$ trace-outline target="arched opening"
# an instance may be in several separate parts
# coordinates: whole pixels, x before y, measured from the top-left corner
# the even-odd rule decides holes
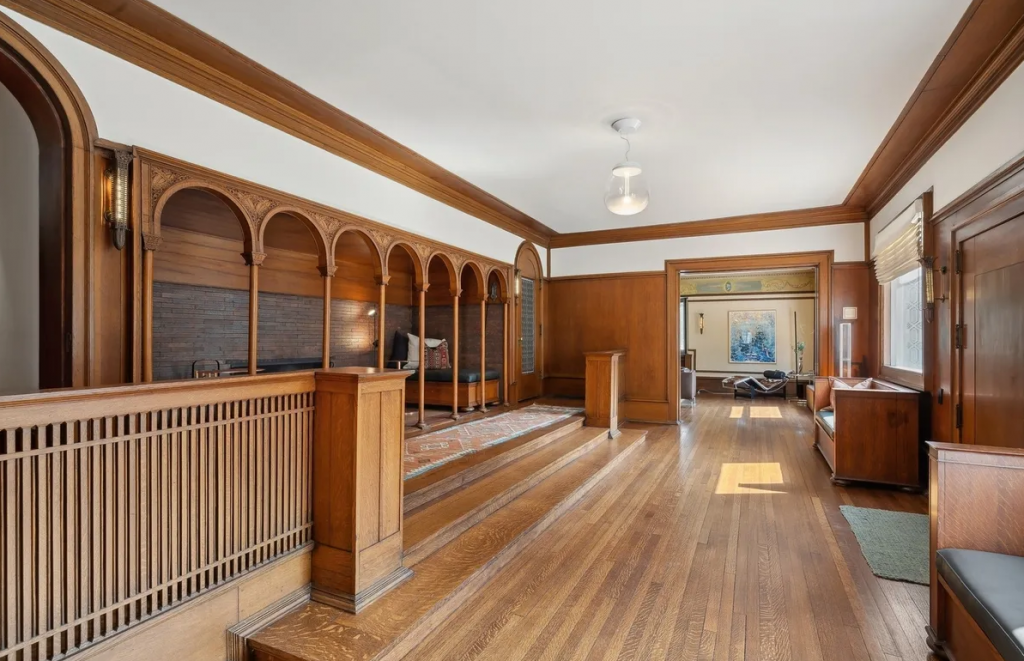
[[[500,402],[500,363],[494,359],[494,349],[499,348],[502,339],[500,325],[496,328],[488,323],[488,291],[483,270],[473,262],[467,262],[463,267],[460,277],[462,288],[459,322],[460,330],[458,390],[458,406],[460,411],[486,411],[488,406]]]
[[[257,319],[257,370],[262,373],[314,369],[322,366],[324,350],[324,293],[320,268],[325,262],[325,253],[317,230],[308,219],[293,212],[280,211],[267,218],[262,227],[261,246],[265,256],[259,269]]]
[[[525,241],[520,247],[516,256],[514,290],[517,311],[516,318],[516,358],[514,367],[516,378],[516,402],[538,397],[542,394],[542,349],[540,341],[540,331],[543,311],[542,298],[543,272],[539,255],[531,243]]]
[[[172,194],[164,204],[159,220],[161,240],[160,249],[154,252],[152,308],[152,372],[154,380],[162,380],[245,373],[249,358],[250,289],[250,270],[243,255],[246,249],[245,219],[222,198],[209,191],[196,188],[185,188]]]
[[[85,321],[85,250],[90,206],[91,152],[96,126],[77,86],[47,51],[10,19],[0,13],[0,199],[4,200],[0,208],[0,394],[29,392],[40,389],[85,385],[88,377],[86,358],[89,336]]]
[[[487,274],[486,313],[485,325],[488,338],[496,338],[495,343],[488,339],[486,361],[487,368],[498,370],[500,375],[500,401],[509,404],[508,390],[509,376],[508,358],[509,334],[508,314],[509,309],[508,285],[502,272],[494,268]]]
[[[331,331],[331,363],[336,366],[377,366],[381,335],[389,323],[402,323],[402,314],[385,303],[382,309],[381,302],[382,265],[377,247],[367,235],[357,230],[349,230],[341,233],[335,244],[334,259],[336,270],[332,286]]]

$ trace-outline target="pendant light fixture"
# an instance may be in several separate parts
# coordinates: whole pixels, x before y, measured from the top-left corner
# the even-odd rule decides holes
[[[604,197],[605,204],[609,211],[618,215],[634,215],[643,211],[649,204],[649,188],[641,166],[638,162],[629,160],[630,145],[629,136],[637,132],[642,124],[638,118],[622,118],[610,124],[627,144],[625,160],[613,166]]]

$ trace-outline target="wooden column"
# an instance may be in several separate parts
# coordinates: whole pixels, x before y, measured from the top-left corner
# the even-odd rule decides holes
[[[486,402],[487,398],[486,391],[486,308],[487,302],[485,296],[480,303],[480,323],[481,327],[480,338],[480,380],[479,384],[480,400],[480,412],[487,412]]]
[[[507,300],[503,304],[503,366],[502,375],[503,397],[503,402],[505,406],[510,406],[509,381],[508,376],[509,372],[509,303]]]
[[[153,313],[154,309],[153,300],[154,254],[161,242],[161,237],[150,234],[144,234],[142,243],[143,253],[142,278],[143,276],[142,295],[142,378],[143,382],[153,382]]]
[[[313,510],[312,599],[355,614],[410,576],[412,572],[403,566],[403,454],[405,379],[412,372],[405,370],[383,370],[365,367],[348,367],[321,371],[316,374],[316,408],[312,476]]]
[[[417,426],[421,429],[426,428],[425,417],[425,371],[423,367],[425,360],[425,296],[430,284],[424,284],[419,287],[419,328],[418,332],[420,341],[419,343],[418,370],[418,419]]]
[[[607,427],[609,431],[609,438],[613,438],[619,434],[618,425],[618,408],[624,394],[623,366],[625,350],[611,350],[609,351],[584,352],[586,360],[585,385],[585,425],[595,427]]]
[[[248,343],[248,374],[253,375],[257,374],[258,336],[258,282],[259,268],[266,257],[266,253],[250,252],[245,255],[246,262],[249,267],[249,320]]]
[[[389,276],[382,276],[379,282],[379,301],[377,314],[378,320],[377,355],[377,365],[378,369],[384,369],[386,337],[385,324],[386,294],[386,288],[389,280]]]
[[[331,342],[331,319],[332,297],[332,285],[333,277],[336,272],[336,266],[329,266],[327,267],[319,267],[324,281],[323,331],[323,361],[322,366],[324,370],[330,368]]]
[[[451,419],[456,420],[460,417],[458,413],[458,392],[459,384],[458,380],[459,364],[459,310],[460,292],[456,290],[452,290],[454,323],[453,326],[453,345],[452,358],[451,362],[452,366],[453,398]]]

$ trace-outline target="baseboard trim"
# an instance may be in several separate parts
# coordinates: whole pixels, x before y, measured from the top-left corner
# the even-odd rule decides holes
[[[389,591],[412,577],[413,573],[410,569],[401,566],[355,595],[330,592],[313,587],[310,598],[314,601],[328,605],[350,613],[357,614]]]
[[[227,661],[248,661],[250,657],[248,653],[247,644],[247,638],[299,607],[310,601],[311,585],[308,584],[241,621],[226,631]]]

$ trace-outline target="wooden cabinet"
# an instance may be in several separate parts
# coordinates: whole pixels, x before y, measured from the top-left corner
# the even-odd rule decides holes
[[[312,599],[356,613],[412,574],[403,565],[402,529],[403,525],[403,453],[405,380],[411,371],[349,367],[316,373],[316,416],[313,450],[313,535],[315,542],[312,558]]]
[[[625,351],[621,350],[612,350],[608,351],[586,352],[585,403],[586,426],[609,427],[609,437],[613,438],[619,434],[618,425],[619,405],[624,396],[624,383],[623,372]]]

